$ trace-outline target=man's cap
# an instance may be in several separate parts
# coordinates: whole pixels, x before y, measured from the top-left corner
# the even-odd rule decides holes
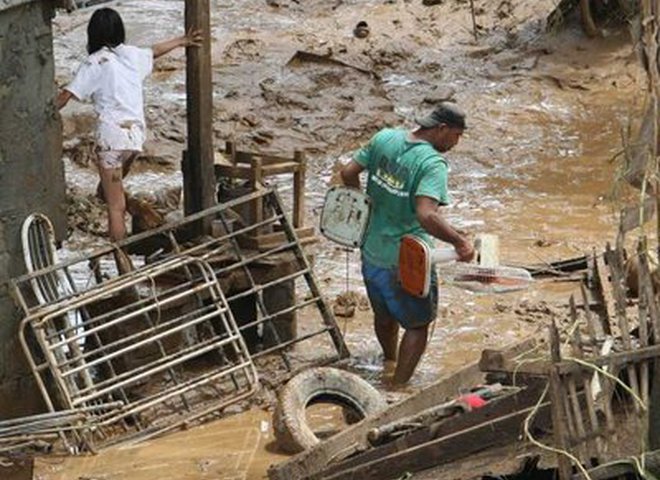
[[[424,128],[434,128],[441,124],[445,124],[451,127],[455,127],[463,129],[467,129],[465,118],[465,114],[456,104],[449,102],[441,102],[430,114],[424,117],[418,118],[415,120],[417,124]]]

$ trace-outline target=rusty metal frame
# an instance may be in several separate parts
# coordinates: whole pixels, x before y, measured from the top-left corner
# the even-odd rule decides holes
[[[252,395],[257,389],[257,373],[214,274],[206,262],[198,258],[180,256],[152,266],[148,266],[59,302],[34,311],[21,322],[20,341],[49,410],[83,408],[114,400],[123,402],[122,408],[94,412],[97,426],[91,433],[95,445],[102,446],[128,440],[145,439],[186,424]],[[164,341],[168,339],[179,340],[178,336],[187,329],[196,329],[204,333],[191,346],[169,348]],[[189,366],[212,352],[218,355],[210,368],[192,372]],[[90,313],[91,307],[111,298],[122,300],[122,307]],[[79,326],[62,322],[71,312],[86,311]],[[158,287],[159,280],[175,274],[184,279],[173,286]],[[154,388],[139,388],[147,381],[160,383]],[[200,392],[207,388],[213,389],[212,399]],[[180,312],[175,308],[186,305]]]
[[[275,190],[267,187],[244,196],[186,217],[179,221],[130,237],[111,246],[96,250],[91,254],[67,261],[12,280],[13,291],[17,301],[27,315],[31,310],[43,307],[33,301],[30,284],[36,277],[48,275],[60,270],[70,277],[70,270],[87,263],[91,264],[96,281],[108,285],[124,276],[112,271],[101,271],[102,260],[119,250],[132,251],[141,244],[160,240],[168,251],[153,263],[182,255],[199,257],[212,263],[214,272],[219,279],[239,270],[248,279],[249,289],[226,296],[228,302],[253,294],[257,297],[258,320],[248,325],[238,325],[241,331],[256,326],[270,329],[277,338],[272,320],[310,305],[317,306],[324,326],[301,337],[286,341],[280,341],[267,351],[257,352],[256,357],[277,353],[282,359],[288,370],[292,368],[286,356],[286,350],[293,345],[318,335],[327,334],[330,338],[336,354],[325,362],[347,357],[349,353],[331,308],[321,293],[314,272]],[[295,304],[291,308],[273,312],[268,310],[261,298],[264,290],[291,280],[302,279],[308,291],[303,295],[307,300]],[[277,278],[265,285],[258,284],[249,271],[250,267],[277,257],[279,255],[289,255],[299,269],[294,272]],[[255,252],[242,248],[238,241],[239,237],[255,233],[266,226],[280,230],[285,236],[285,242],[262,252]],[[242,206],[249,206],[254,202],[262,202],[270,207],[273,214],[259,222],[231,231],[229,227],[231,212]],[[213,219],[220,220],[229,233],[216,238],[208,238],[192,242],[189,233],[195,226]],[[214,256],[231,256],[234,260],[224,265],[214,263]],[[63,296],[61,300],[72,297],[76,293]]]
[[[62,447],[69,453],[93,450],[94,446],[89,440],[89,432],[97,427],[96,419],[92,413],[104,410],[108,411],[122,406],[121,401],[100,405],[40,414],[0,421],[0,454],[5,454],[31,448],[53,447],[57,445]]]
[[[190,418],[157,429],[136,427],[140,414],[149,404],[130,401],[124,388],[132,388],[130,381],[148,377],[147,370],[134,372],[136,376],[100,375],[98,367],[107,361],[110,371],[114,369],[113,359],[131,351],[125,338],[105,345],[97,333],[126,322],[132,308],[143,308],[150,295],[99,316],[89,313],[94,304],[111,295],[153,288],[165,282],[169,270],[176,270],[180,288],[203,276],[209,281],[205,291],[191,291],[183,300],[201,310],[211,289],[222,306],[223,313],[233,320],[228,303],[249,296],[255,299],[257,317],[236,327],[241,334],[252,328],[268,330],[274,342],[266,348],[248,355],[250,361],[254,360],[258,371],[262,371],[259,359],[263,358],[268,366],[266,379],[271,385],[283,381],[294,371],[307,365],[329,362],[348,356],[348,351],[333,314],[321,293],[308,259],[275,191],[265,188],[187,217],[180,221],[131,237],[113,245],[12,280],[13,294],[26,315],[21,332],[22,343],[49,409],[61,408],[56,399],[63,396],[67,406],[87,405],[103,400],[105,394],[125,402],[120,414],[101,415],[99,432],[114,424],[133,435],[121,434],[121,440],[130,437],[145,438],[188,422]],[[82,288],[73,281],[75,291],[60,291],[61,297],[41,303],[34,297],[33,286],[43,277],[52,278],[54,273],[69,278],[89,265],[89,276]],[[320,327],[309,320],[304,333],[288,339],[281,339],[273,320],[314,305],[320,314]],[[123,274],[108,266],[107,257],[138,250],[148,243],[159,243],[162,252],[145,257],[148,263],[144,267]],[[265,227],[282,232],[285,241],[262,252],[243,249],[239,240],[242,235],[253,234]],[[298,295],[292,304],[277,310],[269,309],[263,297],[267,289],[288,283],[306,287],[307,291]],[[252,201],[267,205],[271,214],[259,222],[232,230],[230,225],[234,209],[251,206]],[[323,340],[332,348],[329,355],[303,359],[291,355],[297,344],[313,339]],[[294,267],[288,271],[276,272],[274,277],[260,283],[251,270],[264,264],[276,264],[284,258]],[[187,335],[179,353],[190,355],[199,347],[198,330],[191,321],[179,330]],[[229,275],[241,275],[247,286],[226,296],[220,285]],[[215,238],[190,234],[213,221],[219,221],[227,232]],[[286,373],[273,375],[272,359],[279,359]],[[209,411],[218,409],[237,399],[219,399]],[[86,338],[94,338],[100,350],[91,349],[83,344]],[[315,343],[311,351],[315,353],[325,351]],[[121,354],[112,353],[117,347],[125,349]],[[139,342],[145,339],[139,336],[128,338]],[[108,391],[109,385],[116,386],[115,391]],[[99,434],[112,437],[112,432]],[[103,438],[101,444],[109,443]]]

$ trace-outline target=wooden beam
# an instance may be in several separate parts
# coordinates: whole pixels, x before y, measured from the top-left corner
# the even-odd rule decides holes
[[[608,278],[607,271],[603,257],[600,255],[594,255],[595,259],[595,263],[594,268],[599,287],[600,298],[604,312],[603,325],[602,323],[604,334],[611,334],[610,323],[615,311],[615,304],[611,286]]]
[[[305,215],[305,203],[304,199],[305,191],[305,183],[306,163],[305,154],[301,151],[296,151],[294,156],[295,162],[298,167],[294,174],[293,197],[293,220],[292,222],[295,228],[303,227]]]
[[[377,480],[398,478],[408,472],[415,472],[460,459],[487,448],[517,440],[520,436],[525,419],[537,406],[531,406],[472,426],[464,430],[440,436],[430,441],[354,467],[331,475],[313,476],[314,480],[322,478],[326,480]],[[549,402],[541,404],[536,414],[535,422],[548,422],[548,412]]]
[[[371,429],[391,423],[401,418],[431,407],[456,396],[460,387],[471,386],[484,382],[484,376],[480,371],[476,362],[457,371],[446,375],[430,386],[424,389],[417,394],[391,406],[382,412],[366,419],[344,430],[321,443],[281,463],[271,466],[268,472],[268,479],[273,480],[300,480],[320,471],[332,462],[336,462],[368,447],[367,434]],[[512,345],[506,349],[506,355],[515,356],[529,350],[533,340],[527,339]]]
[[[550,374],[550,362],[543,360],[536,360],[529,362],[521,362],[510,359],[500,359],[485,351],[479,364],[482,371],[488,372],[514,373],[527,375],[546,376]],[[634,350],[612,353],[608,355],[588,358],[588,363],[601,367],[609,366],[618,367],[650,360],[660,357],[660,344],[647,347],[638,348]],[[554,365],[560,375],[566,375],[583,371],[588,374],[593,374],[593,369],[576,363],[570,360],[563,360]]]
[[[434,384],[377,414],[362,421],[333,436],[321,443],[281,463],[271,466],[268,472],[268,479],[273,480],[301,480],[319,472],[333,462],[338,461],[368,447],[367,433],[373,428],[388,424],[399,419],[442,402],[455,396],[461,386],[477,384],[483,382],[484,376],[479,370],[477,364],[473,363],[456,372],[444,376]]]
[[[184,178],[184,210],[186,215],[212,207],[215,203],[215,188],[213,138],[213,102],[212,85],[210,11],[209,0],[185,0],[185,31],[200,30],[203,37],[202,46],[187,48],[186,67],[187,114],[188,147],[184,160],[183,174],[191,178]]]
[[[357,468],[367,463],[381,460],[390,455],[425,444],[434,440],[467,430],[477,425],[481,425],[490,421],[496,423],[497,419],[526,409],[536,404],[545,387],[546,381],[542,380],[531,383],[522,390],[503,397],[494,399],[478,410],[458,414],[442,420],[410,433],[398,439],[349,458],[342,462],[333,465],[316,475],[310,476],[308,480],[314,480],[329,477],[338,473]],[[534,427],[542,427],[540,423],[535,422]]]
[[[549,384],[550,406],[553,428],[554,448],[564,451],[568,450],[570,438],[569,435],[569,426],[570,420],[568,411],[565,402],[565,395],[563,391],[560,377],[556,365],[561,362],[561,358],[559,334],[554,319],[553,319],[549,327],[550,350],[552,363],[549,379]],[[571,476],[571,463],[569,459],[561,453],[557,453],[559,480],[570,480]]]

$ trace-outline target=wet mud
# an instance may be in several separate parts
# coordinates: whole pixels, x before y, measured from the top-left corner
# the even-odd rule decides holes
[[[477,11],[478,39],[474,40],[468,2],[448,0],[427,8],[420,1],[348,0],[341,1],[226,0],[212,2],[214,101],[214,135],[217,148],[232,139],[241,149],[290,154],[297,149],[306,151],[309,164],[306,195],[309,222],[317,224],[325,192],[340,163],[383,126],[413,127],[413,118],[443,99],[454,99],[468,112],[468,128],[459,145],[447,155],[451,165],[450,192],[454,202],[444,210],[451,222],[472,234],[489,233],[500,235],[502,263],[539,264],[583,254],[613,238],[620,198],[630,194],[617,186],[616,157],[621,149],[621,133],[640,111],[644,85],[626,30],[612,30],[606,38],[589,41],[571,18],[558,32],[545,32],[544,21],[555,1],[485,2]],[[260,430],[271,415],[258,410],[135,447],[67,461],[41,478],[119,478],[113,472],[134,464],[130,478],[264,478],[266,465],[281,458],[270,453],[269,432]],[[523,293],[486,298],[447,285],[441,288],[439,313],[427,351],[409,389],[419,389],[441,375],[477,358],[482,348],[502,346],[538,330],[550,314],[542,308],[559,309],[575,286],[569,283],[540,283]],[[159,62],[146,88],[148,140],[144,153],[125,183],[133,194],[151,195],[180,186],[179,158],[185,146],[185,56],[179,51]],[[354,316],[337,318],[354,356],[350,367],[378,386],[383,386],[380,350],[371,329],[371,314],[363,305],[359,255],[322,240],[314,248],[316,273],[328,298],[354,291],[358,307]],[[102,205],[95,199],[96,173],[85,152],[91,137],[92,107],[78,104],[64,110],[65,161],[73,232],[67,245],[70,250],[91,248],[106,241],[103,237],[105,221]],[[183,2],[177,0],[126,1],[117,6],[125,21],[129,42],[145,46],[183,30]],[[83,54],[89,9],[55,18],[55,46],[58,83],[65,84]],[[368,22],[369,36],[357,39],[352,32],[359,20]],[[292,190],[285,177],[274,181],[285,196]],[[227,444],[234,428],[243,433]],[[249,447],[236,453],[245,440]],[[177,208],[169,204],[164,214]]]

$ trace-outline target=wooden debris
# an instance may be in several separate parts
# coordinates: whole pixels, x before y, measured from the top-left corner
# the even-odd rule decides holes
[[[338,462],[357,452],[363,451],[369,447],[367,435],[370,430],[386,425],[453,398],[458,394],[461,387],[483,383],[484,377],[476,362],[458,371],[446,376],[414,396],[408,398],[394,405],[377,415],[352,426],[314,447],[270,468],[268,474],[270,480],[300,480],[316,474],[324,469],[333,462]],[[512,358],[528,350],[535,343],[530,338],[511,346],[505,350],[504,357]]]
[[[487,448],[517,440],[521,434],[523,424],[526,418],[535,407],[545,384],[538,383],[523,390],[490,402],[478,410],[446,419],[414,433],[336,464],[314,475],[306,477],[310,480],[345,480],[358,478],[368,480],[378,480],[386,478],[395,478],[408,472],[415,472],[456,460]],[[534,420],[534,428],[541,428],[549,422],[548,409],[549,405],[546,401],[541,406]]]

